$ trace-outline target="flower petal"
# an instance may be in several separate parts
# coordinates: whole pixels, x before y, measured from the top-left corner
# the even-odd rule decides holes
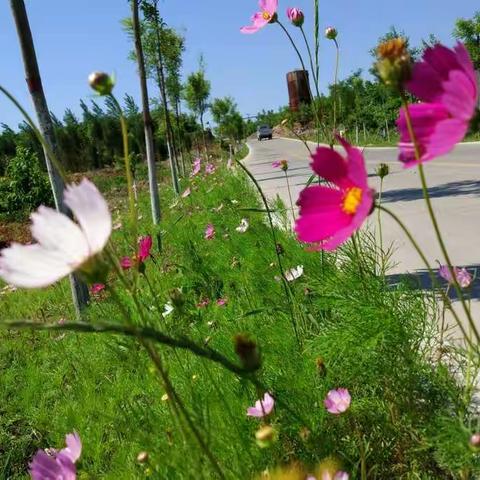
[[[65,262],[74,266],[80,265],[89,255],[89,248],[86,237],[78,225],[65,215],[55,210],[41,205],[31,216],[32,223],[31,228],[32,235],[45,250],[50,250],[63,256]]]
[[[339,153],[332,149],[327,147],[318,147],[316,151],[312,156],[312,162],[310,165],[313,171],[319,176],[339,186],[346,186],[345,180],[347,179],[348,168],[347,167],[347,162]]]
[[[101,252],[105,246],[110,236],[112,229],[112,221],[108,206],[105,200],[94,184],[84,178],[79,185],[71,185],[66,188],[64,197],[66,205],[70,208],[78,221],[86,237],[90,250],[90,254],[95,254]]]
[[[80,457],[82,449],[82,445],[81,440],[77,432],[73,431],[75,432],[66,435],[66,442],[67,448],[62,449],[60,453],[64,455],[70,459],[74,464]]]
[[[12,244],[9,248],[2,250],[0,258],[0,277],[8,283],[21,287],[28,288],[33,288],[44,287],[52,284],[64,277],[73,271],[75,267],[71,265],[67,264],[66,260],[59,251],[48,250],[37,244],[33,245],[28,245]]]

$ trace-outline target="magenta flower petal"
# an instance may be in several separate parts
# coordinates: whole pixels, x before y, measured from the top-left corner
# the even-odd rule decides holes
[[[407,128],[404,109],[402,109],[397,123],[400,133],[400,154],[399,158],[407,168],[432,159],[450,152],[466,135],[470,121],[475,111],[479,95],[475,71],[471,60],[465,47],[460,43],[452,50],[440,44],[425,50],[422,60],[416,63],[413,68],[411,80],[406,84],[407,89],[424,103],[408,106],[412,119],[412,125],[418,144],[420,152],[420,160],[416,160],[412,141]]]
[[[215,238],[215,233],[216,235],[215,229],[213,224],[208,224],[205,229],[204,236],[205,239],[207,240],[211,240]]]
[[[152,237],[149,235],[142,237],[139,240],[138,260],[142,263],[143,262],[150,256],[151,250],[153,243]]]
[[[300,215],[296,222],[295,228],[299,241],[318,244],[318,249],[333,250],[343,243],[361,226],[371,210],[373,203],[373,191],[368,187],[367,176],[364,159],[360,150],[351,146],[347,141],[339,138],[348,155],[346,159],[332,149],[319,147],[313,156],[312,169],[319,175],[338,186],[338,188],[319,186],[309,187],[302,191],[297,202],[300,208]]]
[[[241,33],[247,34],[251,34],[255,33],[262,28],[268,24],[273,18],[278,8],[278,0],[260,0],[259,4],[261,11],[254,14],[251,19],[252,25],[248,26],[245,26],[240,29]]]
[[[251,417],[261,418],[269,415],[273,410],[275,403],[274,399],[267,391],[262,400],[257,400],[254,407],[249,407],[247,410],[247,416],[253,416]]]
[[[450,116],[445,106],[441,104],[425,103],[408,105],[409,111],[413,127],[419,147],[420,153],[420,163],[416,160],[414,148],[407,126],[404,108],[400,109],[400,115],[397,121],[397,125],[400,133],[400,141],[399,145],[400,151],[399,160],[403,163],[405,168],[413,166],[446,154],[454,148],[455,144],[462,140],[465,135],[468,128],[468,124],[461,120],[453,118]]]
[[[351,397],[348,390],[344,388],[337,388],[329,391],[324,401],[324,405],[328,412],[337,415],[344,412],[349,408],[351,401]]]
[[[66,435],[66,447],[59,452],[67,457],[74,463],[80,458],[82,449],[82,445],[81,440],[77,432],[73,431],[75,432]]]
[[[120,265],[122,269],[127,270],[133,267],[133,263],[132,259],[128,256],[124,256],[120,261]]]
[[[90,291],[92,295],[96,295],[103,291],[106,287],[105,284],[100,283],[96,283],[91,286]]]

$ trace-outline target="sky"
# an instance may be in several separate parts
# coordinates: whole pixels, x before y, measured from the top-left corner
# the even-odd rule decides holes
[[[275,109],[289,102],[285,76],[288,71],[299,68],[299,62],[285,35],[277,25],[269,25],[255,35],[242,35],[239,30],[257,9],[257,0],[160,0],[161,16],[168,25],[177,29],[186,37],[183,78],[197,69],[200,56],[204,55],[207,76],[212,85],[212,98],[230,95],[235,99],[243,115],[253,114],[263,109]],[[127,57],[132,47],[119,21],[130,14],[128,0],[25,0],[49,108],[60,119],[67,107],[79,114],[79,99],[89,100],[92,96],[86,80],[90,71],[99,70],[116,73],[115,94],[120,98],[127,92],[139,100],[139,83],[135,66]],[[320,0],[320,22],[322,30],[329,25],[335,26],[339,32],[338,40],[341,48],[340,79],[361,68],[366,72],[373,61],[368,52],[392,24],[409,35],[413,46],[432,33],[448,46],[454,43],[451,34],[456,17],[471,17],[478,6],[477,0],[403,0],[399,1],[373,0]],[[0,0],[0,84],[9,90],[31,112],[31,104],[24,78],[24,70],[8,0]],[[321,64],[320,79],[323,91],[333,79],[335,52],[332,42],[322,38],[320,49]],[[305,28],[308,36],[313,38],[313,0],[279,0],[279,17],[286,23],[285,11],[288,6],[298,6],[304,10],[306,17]],[[15,128],[21,120],[20,114],[2,97],[0,101],[0,122]],[[290,31],[301,48],[303,43],[299,30],[291,26]],[[152,83],[149,94],[154,97],[159,96],[156,87]]]

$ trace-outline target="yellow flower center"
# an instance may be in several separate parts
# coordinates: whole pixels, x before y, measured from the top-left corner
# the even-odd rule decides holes
[[[361,202],[362,196],[362,189],[357,187],[352,187],[347,190],[344,196],[343,201],[342,208],[344,212],[351,215],[355,214]]]
[[[263,11],[262,15],[265,20],[270,20],[272,18],[271,14],[267,11]]]

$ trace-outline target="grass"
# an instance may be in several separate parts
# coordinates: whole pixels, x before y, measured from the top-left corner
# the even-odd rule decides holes
[[[138,297],[144,313],[140,319],[130,295],[112,273],[104,296],[93,300],[86,313],[88,322],[125,323],[112,293],[114,288],[134,324],[151,326],[177,338],[189,337],[199,345],[215,349],[237,364],[233,338],[239,333],[248,334],[261,348],[262,368],[254,377],[274,395],[278,403],[270,422],[278,433],[278,440],[264,450],[255,443],[255,433],[262,422],[245,417],[246,409],[264,394],[249,381],[191,353],[157,345],[157,350],[188,413],[227,479],[250,479],[266,469],[299,461],[312,471],[324,458],[333,458],[356,479],[365,471],[369,478],[455,478],[464,472],[478,472],[478,457],[468,449],[470,415],[464,393],[445,366],[435,360],[438,350],[435,299],[403,285],[393,288],[382,278],[376,276],[373,239],[367,233],[359,239],[364,254],[360,263],[350,245],[328,257],[306,252],[290,233],[276,230],[284,268],[304,265],[305,275],[290,284],[292,294],[287,297],[278,276],[277,256],[263,214],[248,209],[260,207],[256,193],[238,168],[234,173],[221,164],[214,175],[193,180],[191,196],[176,200],[168,187],[162,187],[163,221],[161,227],[163,251],[147,261],[145,275],[138,276]],[[171,399],[164,397],[166,391],[144,349],[134,339],[114,335],[2,330],[0,334],[0,478],[25,479],[28,462],[38,448],[62,446],[64,435],[76,429],[85,445],[79,465],[79,479],[167,478],[171,479],[216,478],[215,472]],[[0,320],[27,320],[55,324],[61,319],[73,321],[67,281],[41,291],[18,291],[0,296]],[[113,244],[119,256],[131,253],[126,208],[125,183],[121,175],[101,175],[95,179],[125,226],[113,234]],[[328,390],[339,387],[348,388],[353,398],[351,409],[339,417],[327,413],[322,404]],[[141,234],[156,233],[151,224],[146,186],[141,182],[139,198]],[[165,303],[180,296],[176,289],[181,289],[180,305],[167,317],[161,316]],[[216,238],[208,241],[202,237],[207,223],[215,225]],[[249,219],[250,227],[243,235],[235,230],[243,217]],[[140,464],[136,459],[139,452],[148,452],[148,461]],[[205,297],[212,301],[206,308],[196,306]],[[215,305],[218,298],[228,298],[226,307]],[[296,323],[299,339],[295,336],[292,321]]]

